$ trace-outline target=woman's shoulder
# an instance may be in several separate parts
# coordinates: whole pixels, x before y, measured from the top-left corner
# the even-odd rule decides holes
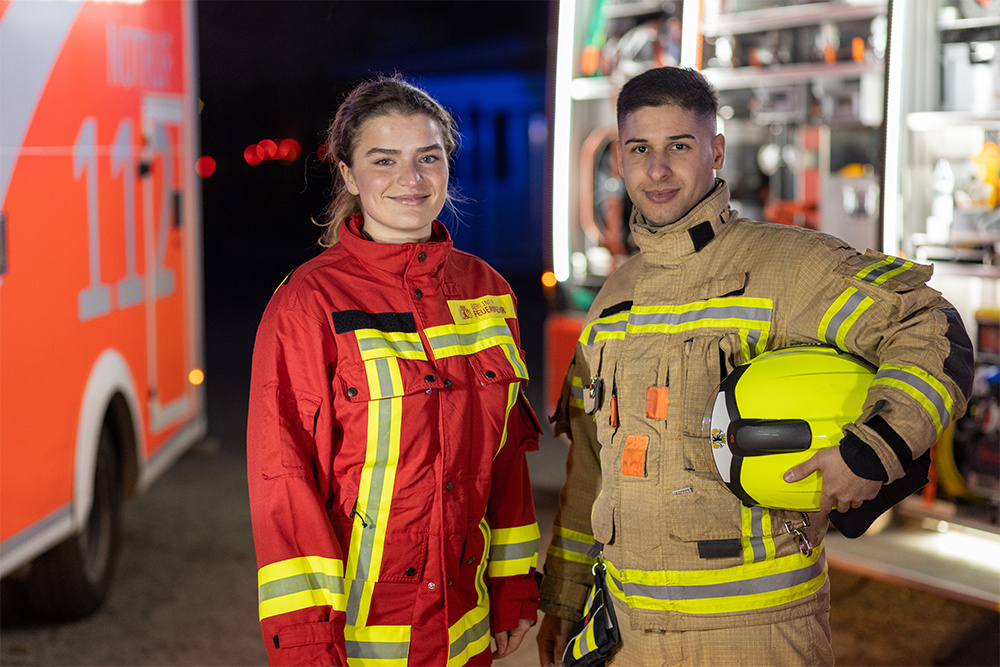
[[[331,283],[336,285],[336,281],[331,281],[331,275],[344,270],[345,253],[335,244],[321,253],[289,271],[274,291],[269,304],[274,308],[290,308],[310,312],[318,308],[320,312],[325,312],[324,302],[329,300]]]
[[[453,248],[449,255],[446,278],[459,282],[488,283],[495,283],[497,287],[510,291],[509,285],[502,275],[484,260],[473,254]]]

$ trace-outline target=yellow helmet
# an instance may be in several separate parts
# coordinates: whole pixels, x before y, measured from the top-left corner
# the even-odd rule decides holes
[[[768,352],[737,368],[722,382],[706,416],[706,427],[710,434],[711,458],[721,480],[744,504],[806,512],[820,511],[821,474],[815,473],[793,483],[784,482],[783,475],[787,470],[809,459],[818,449],[840,445],[843,425],[854,421],[861,415],[867,391],[874,378],[875,369],[865,361],[831,347],[801,346]]]

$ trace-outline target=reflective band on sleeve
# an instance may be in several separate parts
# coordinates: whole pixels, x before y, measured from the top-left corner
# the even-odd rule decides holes
[[[547,555],[561,558],[568,561],[592,565],[597,559],[588,555],[594,545],[594,536],[570,530],[555,524],[552,529],[552,537],[550,545],[547,551]]]
[[[938,437],[950,422],[950,416],[953,410],[953,402],[949,393],[937,379],[918,367],[883,364],[879,369],[872,384],[892,387],[904,392],[918,402],[927,412],[935,428]]]
[[[484,575],[487,562],[486,556],[490,551],[490,542],[491,534],[488,523],[485,518],[480,523],[479,528],[483,538],[484,549],[479,558],[476,574],[477,605],[449,628],[449,654],[448,667],[456,667],[466,664],[470,658],[488,648],[490,643],[490,603]]]
[[[854,276],[855,278],[874,285],[879,285],[891,278],[914,267],[914,262],[895,257],[887,257],[867,267]]]
[[[756,506],[749,507],[741,505],[743,521],[743,551],[745,563],[755,563],[775,558],[775,547],[771,532],[771,519],[769,510]]]
[[[857,320],[874,302],[871,298],[855,288],[851,287],[844,291],[827,310],[820,322],[817,332],[817,337],[842,350],[846,350],[846,336],[850,329]]]
[[[792,602],[806,597],[820,590],[826,579],[826,562],[824,549],[820,544],[810,556],[796,554],[766,561],[727,568],[711,570],[663,571],[619,570],[606,559],[611,593],[633,608],[674,611],[693,614],[713,614],[755,610]]]
[[[720,297],[687,304],[655,306],[632,306],[630,310],[596,319],[584,328],[579,341],[585,345],[592,346],[598,341],[610,339],[623,339],[626,333],[631,334],[657,332],[670,334],[705,329],[739,329],[743,347],[744,358],[748,360],[760,354],[766,349],[773,311],[772,299],[752,297]]]
[[[488,577],[521,576],[528,574],[530,569],[537,566],[538,546],[540,534],[537,522],[524,526],[491,530],[491,545],[489,551],[489,562],[487,573]]]
[[[344,594],[343,560],[314,556],[303,556],[281,561],[264,566],[258,572],[259,615],[261,620],[280,614],[312,607],[330,606],[336,611],[345,611],[347,598]]]
[[[349,667],[403,667],[407,665],[411,635],[411,626],[375,626],[365,627],[345,626],[344,633]]]
[[[426,360],[427,357],[418,333],[386,332],[370,329],[357,329],[356,334],[362,358],[368,360],[384,357],[395,357],[414,360]]]
[[[584,394],[583,381],[581,377],[576,376],[572,376],[571,380],[569,400],[569,407],[584,409],[584,402],[583,398]]]

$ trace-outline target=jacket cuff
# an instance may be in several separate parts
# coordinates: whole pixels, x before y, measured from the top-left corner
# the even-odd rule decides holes
[[[840,453],[845,463],[856,476],[869,480],[885,482],[889,479],[885,468],[874,449],[863,441],[855,433],[848,432],[840,442]]]
[[[491,622],[491,633],[494,635],[517,628],[521,619],[529,620],[533,625],[536,621],[539,600],[537,584],[533,576],[527,578],[503,580],[493,583],[490,588]]]
[[[576,622],[582,617],[587,598],[590,592],[591,586],[570,581],[546,574],[542,581],[541,592],[541,601],[539,608],[545,613]]]

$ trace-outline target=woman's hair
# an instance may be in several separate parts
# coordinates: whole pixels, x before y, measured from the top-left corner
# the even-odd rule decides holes
[[[339,108],[327,131],[328,158],[331,162],[334,180],[333,199],[324,212],[323,230],[319,242],[321,246],[328,247],[337,242],[341,222],[345,216],[361,213],[360,198],[349,192],[339,167],[341,161],[351,167],[356,141],[365,123],[374,118],[391,114],[413,115],[424,114],[437,122],[441,130],[446,155],[451,158],[458,145],[459,137],[456,124],[451,114],[423,90],[407,82],[397,74],[390,77],[382,76],[363,82],[351,91]],[[453,206],[450,185],[446,205]]]

